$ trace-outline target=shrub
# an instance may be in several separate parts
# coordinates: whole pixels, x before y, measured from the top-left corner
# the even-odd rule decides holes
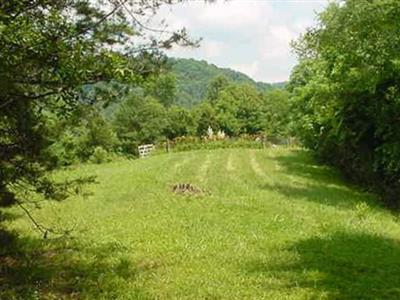
[[[206,149],[233,148],[263,148],[263,142],[255,136],[246,135],[246,136],[234,138],[216,139],[209,139],[190,136],[182,137],[177,138],[170,142],[170,149],[173,151],[185,151]],[[165,144],[164,144],[159,148],[165,148]]]
[[[89,161],[93,163],[102,163],[107,162],[111,160],[110,154],[103,148],[100,146],[99,146],[95,148],[92,155],[90,156]]]

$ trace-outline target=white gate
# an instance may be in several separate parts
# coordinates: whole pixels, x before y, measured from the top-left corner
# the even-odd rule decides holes
[[[141,145],[138,147],[139,157],[142,158],[149,156],[150,154],[155,148],[153,144],[148,144],[146,145]]]

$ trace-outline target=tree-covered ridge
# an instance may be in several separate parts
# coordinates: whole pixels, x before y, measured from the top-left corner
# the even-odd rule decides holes
[[[193,59],[174,58],[170,58],[170,62],[172,66],[172,70],[176,77],[177,85],[176,104],[187,107],[191,107],[201,102],[205,97],[207,92],[207,88],[210,83],[215,77],[222,76],[235,83],[242,84],[247,84],[256,87],[258,91],[265,92],[273,89],[276,87],[283,87],[285,83],[279,83],[273,84],[261,82],[257,82],[248,76],[240,72],[231,69],[218,67],[203,60],[201,61]]]

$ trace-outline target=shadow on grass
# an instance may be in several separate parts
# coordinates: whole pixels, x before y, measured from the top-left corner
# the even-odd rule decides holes
[[[321,204],[344,208],[353,208],[357,203],[364,202],[368,203],[372,208],[378,205],[374,202],[370,195],[365,194],[345,188],[329,186],[329,183],[309,184],[299,186],[295,186],[288,184],[274,183],[276,184],[263,184],[261,188],[275,191],[283,195],[288,199],[303,199]]]
[[[303,150],[293,150],[285,155],[277,156],[270,159],[277,161],[282,170],[283,178],[288,178],[272,184],[264,184],[260,187],[263,189],[273,190],[284,195],[288,198],[301,198],[306,200],[328,205],[344,207],[349,208],[360,202],[365,202],[374,207],[379,206],[371,195],[359,190],[345,181],[337,170],[323,165],[318,164],[312,156],[310,152]],[[294,183],[290,180],[299,178],[300,183]],[[286,176],[290,173],[290,177]]]
[[[288,289],[295,293],[298,288],[306,289],[317,298],[322,295],[329,299],[400,299],[400,242],[368,234],[355,234],[338,233],[325,237],[319,237],[303,240],[286,249],[296,257],[293,263],[278,265],[265,265],[261,262],[254,261],[247,265],[247,271],[258,276],[263,273],[271,275],[287,283],[283,288]]]
[[[123,256],[127,251],[117,244],[106,244],[88,249],[78,245],[71,239],[47,241],[36,239],[21,238],[0,228],[0,299],[100,299],[115,299],[119,297],[121,290],[126,291],[127,285],[133,283],[140,274],[151,271],[146,265],[133,265],[131,261]],[[132,288],[131,284],[129,292],[131,297],[145,299],[151,298],[141,290]]]
[[[291,174],[314,180],[329,181],[327,182],[339,184],[343,183],[343,179],[340,172],[319,162],[315,159],[310,151],[299,149],[293,149],[288,153],[284,155],[276,156],[274,159]]]
[[[7,212],[0,211],[0,225],[1,223],[1,222],[6,221],[12,221],[17,219],[18,217],[17,215]]]

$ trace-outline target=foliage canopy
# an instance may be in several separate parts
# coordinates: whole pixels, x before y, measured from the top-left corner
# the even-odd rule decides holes
[[[0,2],[0,46],[1,50],[0,69],[0,173],[0,203],[5,205],[17,201],[14,194],[17,188],[31,188],[50,197],[54,194],[53,185],[41,175],[48,165],[48,160],[42,152],[49,143],[45,134],[45,114],[54,114],[60,119],[66,117],[84,100],[79,97],[84,86],[112,80],[132,84],[140,84],[148,77],[157,73],[165,61],[159,50],[165,48],[170,48],[173,44],[192,45],[197,44],[188,39],[185,29],[177,32],[159,31],[148,27],[141,20],[156,12],[161,5],[172,4],[171,0],[144,0],[139,2],[130,0],[98,0],[94,1],[78,0],[14,0]]]
[[[386,194],[392,201],[397,202],[400,189],[400,133],[399,129],[400,103],[400,51],[400,25],[398,18],[400,11],[400,2],[395,0],[370,1],[364,0],[348,0],[331,4],[319,17],[319,25],[310,29],[294,46],[300,58],[300,63],[293,72],[289,86],[297,109],[298,132],[306,146],[315,150],[323,159],[342,168],[349,177],[369,185],[373,185]]]

